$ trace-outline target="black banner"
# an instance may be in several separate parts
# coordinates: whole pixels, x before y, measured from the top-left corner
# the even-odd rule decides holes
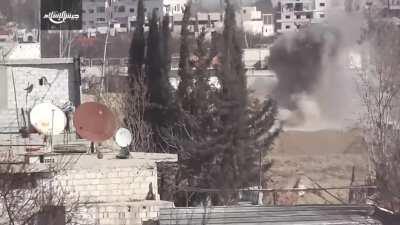
[[[82,30],[82,0],[41,0],[41,30]]]

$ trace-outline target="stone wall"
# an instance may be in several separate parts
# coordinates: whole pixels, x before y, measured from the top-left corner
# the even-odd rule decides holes
[[[122,203],[112,204],[98,204],[88,205],[82,210],[83,215],[77,218],[82,219],[77,224],[86,224],[109,225],[142,225],[144,221],[154,220],[158,220],[160,213],[160,208],[169,208],[173,207],[173,203],[165,201],[142,201],[138,202],[134,202],[121,204]]]
[[[155,166],[138,166],[132,165],[131,167],[119,168],[118,167],[112,168],[75,169],[67,171],[67,173],[59,176],[62,185],[67,187],[72,192],[76,193],[80,197],[80,201],[90,203],[104,203],[121,202],[142,201],[146,199],[146,197],[150,190],[150,185],[155,198],[154,200],[159,199],[157,187],[157,171]]]
[[[158,190],[158,177],[157,164],[163,161],[177,162],[177,155],[168,154],[131,153],[130,159],[115,159],[116,153],[105,153],[103,159],[99,159],[94,155],[77,155],[65,160],[76,161],[69,169],[57,176],[57,181],[70,192],[72,196],[79,198],[81,213],[78,224],[117,225],[140,224],[144,221],[153,220],[157,220],[159,215],[159,209],[173,207],[173,202],[161,201]],[[150,198],[151,197],[149,193],[154,197]]]

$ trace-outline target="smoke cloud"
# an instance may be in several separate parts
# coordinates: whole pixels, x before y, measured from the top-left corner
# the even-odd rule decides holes
[[[345,15],[339,12],[335,17],[339,14],[343,19],[328,20],[328,25],[313,25],[295,32],[284,34],[276,41],[271,49],[270,65],[277,75],[278,82],[271,94],[277,99],[280,106],[280,118],[286,122],[287,127],[306,129],[322,129],[341,128],[348,125],[349,121],[356,118],[354,113],[359,109],[355,80],[355,72],[349,69],[349,54],[357,47],[356,43],[360,33],[361,19],[355,20],[353,15]]]
[[[276,72],[278,80],[278,84],[273,92],[275,97],[283,108],[301,113],[300,108],[305,98],[310,98],[305,96],[312,96],[325,75],[326,63],[334,63],[338,61],[339,49],[341,45],[341,36],[339,31],[332,27],[317,25],[299,31],[281,36],[274,44],[271,50],[270,64],[272,69]],[[299,115],[298,118],[304,118],[304,115]]]

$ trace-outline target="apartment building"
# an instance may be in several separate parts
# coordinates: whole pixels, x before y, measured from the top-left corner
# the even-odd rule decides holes
[[[240,13],[239,17],[242,22],[242,26],[244,30],[244,31],[255,34],[260,34],[265,37],[271,36],[274,35],[274,31],[273,14],[271,13],[266,13],[261,10],[258,10],[255,6],[253,7],[242,7]]]
[[[136,20],[138,0],[83,0],[83,30],[107,28],[108,23],[110,20],[111,27],[115,27],[120,31],[129,31],[133,24]],[[148,18],[154,10],[159,11],[159,16],[168,14],[172,16],[183,14],[184,7],[187,1],[188,0],[144,0],[145,13]]]
[[[386,9],[386,14],[387,16],[400,18],[400,0],[388,0],[386,3],[385,7]]]
[[[276,31],[280,33],[296,30],[313,23],[321,23],[325,20],[327,12],[328,4],[328,0],[281,0],[278,4],[278,12],[276,12]]]

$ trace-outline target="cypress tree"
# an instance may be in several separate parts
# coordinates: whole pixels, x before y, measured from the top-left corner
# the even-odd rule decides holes
[[[145,120],[151,125],[154,137],[154,141],[159,151],[172,151],[170,145],[166,141],[170,135],[168,132],[169,128],[174,124],[174,113],[171,109],[173,101],[172,94],[172,88],[169,82],[168,74],[164,73],[165,64],[163,65],[162,45],[158,18],[156,10],[154,10],[151,18],[147,43],[146,66],[146,74],[149,104],[146,110]]]
[[[181,36],[180,55],[178,75],[180,77],[180,81],[177,92],[177,97],[180,104],[183,110],[190,112],[191,110],[191,105],[192,101],[191,97],[191,92],[193,88],[193,80],[191,67],[190,63],[189,34],[189,29],[188,27],[190,22],[191,10],[191,0],[186,4],[185,8],[182,22],[181,31]]]
[[[163,66],[164,64],[163,73],[167,75],[165,76],[169,75],[171,67],[171,58],[170,45],[171,31],[169,26],[170,22],[170,17],[167,13],[163,18],[162,23],[162,31],[161,35],[162,43],[162,49],[161,47],[162,52]]]
[[[145,21],[144,8],[143,0],[139,0],[138,2],[137,13],[137,18],[135,28],[132,39],[131,44],[129,51],[129,58],[128,73],[130,77],[140,76],[142,72],[142,68],[144,63],[145,55],[145,44],[144,25]]]
[[[152,142],[152,131],[149,126],[149,125],[145,120],[145,111],[149,104],[145,75],[143,67],[145,60],[145,42],[144,25],[145,21],[144,12],[143,0],[138,1],[137,19],[129,51],[128,72],[128,90],[125,96],[123,108],[125,117],[124,120],[125,126],[130,129],[134,135],[133,142],[131,145],[131,151],[137,151],[137,150],[149,152],[154,151],[154,146]]]
[[[242,50],[240,32],[237,31],[236,26],[235,13],[233,5],[226,1],[226,7],[223,36],[223,47],[221,60],[222,64],[219,79],[221,87],[218,108],[220,121],[221,125],[219,129],[220,136],[215,139],[214,144],[214,149],[220,154],[214,159],[218,167],[210,171],[217,187],[224,189],[237,189],[262,183],[263,170],[268,168],[267,166],[261,167],[260,163],[265,154],[270,148],[275,138],[279,133],[280,129],[275,129],[277,109],[275,102],[269,99],[262,103],[255,101],[249,101],[247,89],[247,80],[242,59]],[[222,203],[229,204],[238,200],[238,192],[233,193],[225,192],[220,196]]]

